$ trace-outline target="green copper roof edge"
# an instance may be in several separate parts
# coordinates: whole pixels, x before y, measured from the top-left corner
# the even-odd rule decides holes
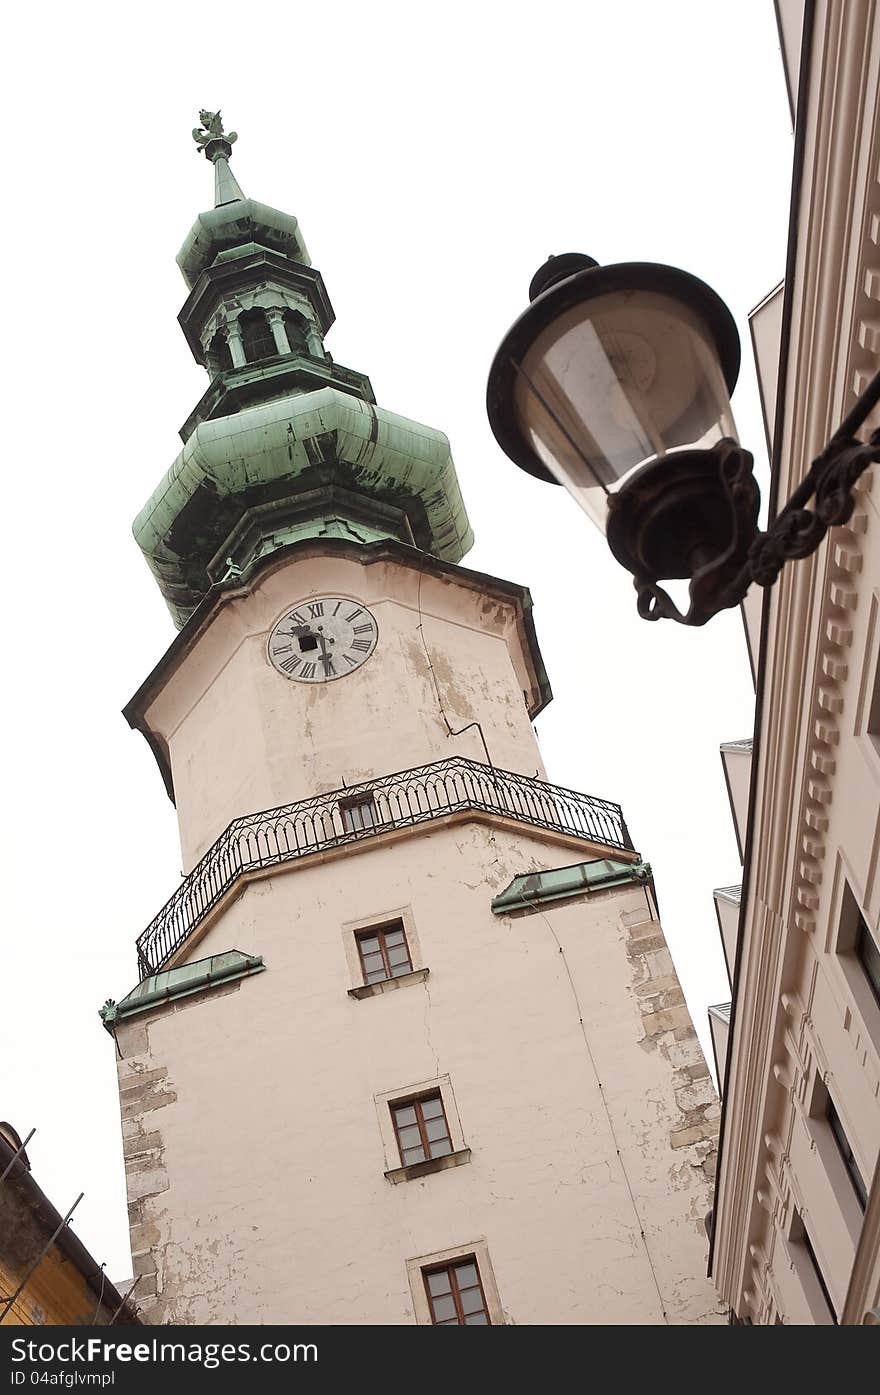
[[[607,890],[617,886],[635,882],[648,882],[652,876],[650,864],[645,862],[623,863],[613,859],[594,859],[562,868],[545,869],[541,872],[519,874],[491,903],[492,913],[499,914],[512,909],[529,907],[579,894]],[[569,872],[569,877],[560,876],[554,884],[542,884],[542,878]],[[590,876],[590,868],[606,868]]]
[[[282,254],[305,266],[311,266],[311,260],[296,217],[252,197],[228,202],[199,213],[182,243],[175,260],[187,286],[191,289],[202,270],[211,265],[219,251],[244,239],[253,227],[258,227],[291,247]]]
[[[143,682],[121,711],[130,728],[141,732],[153,752],[171,803],[176,802],[168,753],[155,737],[143,718],[157,684],[171,664],[184,654],[212,618],[215,610],[243,593],[264,570],[280,565],[297,553],[317,546],[353,556],[367,566],[390,558],[412,563],[442,576],[460,578],[464,583],[487,587],[517,600],[522,608],[522,621],[529,653],[534,670],[538,701],[527,710],[533,720],[552,702],[553,695],[537,636],[530,589],[524,585],[443,560],[394,539],[367,544],[355,544],[343,541],[308,538],[289,544],[255,559],[248,571],[247,583],[243,586],[240,578],[214,583]]]
[[[168,543],[176,522],[201,489],[230,499],[289,477],[292,482],[309,463],[305,443],[335,432],[337,458],[356,472],[362,489],[391,490],[422,498],[433,543],[431,552],[446,561],[458,562],[474,541],[446,436],[440,431],[392,413],[330,386],[239,411],[235,415],[201,422],[134,521],[133,532],[177,624],[182,625],[201,598],[183,604],[186,588],[178,555]]]
[[[98,1012],[105,1028],[111,1035],[115,1024],[169,1001],[188,996],[204,989],[262,972],[266,967],[261,956],[250,956],[236,950],[231,950],[161,972],[148,978],[141,983],[155,982],[160,979],[166,980],[165,986],[138,994],[139,985],[117,1003],[109,998]],[[198,962],[208,966],[198,974],[182,979],[179,987],[175,987],[172,976],[183,969],[192,969]],[[217,959],[227,959],[227,963],[215,970],[211,967]]]

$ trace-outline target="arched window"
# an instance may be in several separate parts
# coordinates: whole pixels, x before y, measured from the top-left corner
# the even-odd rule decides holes
[[[220,372],[232,370],[233,364],[230,349],[226,336],[223,331],[218,330],[211,340],[209,347],[209,355],[210,365],[214,371]]]
[[[239,318],[238,323],[240,328],[246,361],[252,363],[277,354],[278,350],[265,312],[258,310],[245,311]]]
[[[307,341],[305,329],[302,322],[301,317],[287,310],[284,315],[284,325],[291,353],[302,353],[307,352]]]

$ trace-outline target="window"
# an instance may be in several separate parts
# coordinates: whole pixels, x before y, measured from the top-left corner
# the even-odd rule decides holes
[[[376,826],[377,822],[376,811],[372,795],[367,795],[340,802],[339,807],[342,818],[344,832],[359,832],[368,830]]]
[[[307,352],[307,347],[306,335],[300,319],[294,313],[287,311],[284,315],[284,326],[290,350],[294,354]]]
[[[806,1228],[802,1223],[802,1241],[809,1257],[815,1276],[817,1280],[833,1324],[837,1325],[837,1319],[833,1304],[820,1267]]]
[[[348,975],[348,995],[357,1001],[381,997],[389,992],[414,987],[426,980],[428,974],[412,907],[390,904],[373,906],[371,913],[341,925],[342,940]],[[366,822],[357,813],[343,810],[334,820],[338,837],[340,821],[346,819],[343,842],[370,838],[383,827],[381,806],[366,812]],[[436,1081],[404,1079],[396,1090],[382,1093],[385,1101],[395,1101],[431,1093]],[[392,1162],[388,1166],[397,1166],[396,1146],[387,1102],[380,1113],[387,1124]],[[359,831],[355,831],[354,820],[358,820]]]
[[[867,1189],[844,1129],[843,1124],[832,1101],[830,1094],[827,1094],[826,1117],[849,1175],[863,1211],[865,1210],[867,1202]]]
[[[402,1166],[409,1166],[447,1155],[453,1151],[449,1127],[439,1091],[430,1095],[393,1103],[390,1107]]]
[[[261,311],[256,310],[246,312],[240,316],[238,322],[241,333],[246,360],[250,363],[278,354],[278,350],[266,314]]]
[[[790,1235],[792,1240],[800,1245],[809,1262],[809,1274],[814,1286],[818,1291],[816,1298],[826,1311],[829,1324],[838,1325],[838,1319],[819,1263],[801,1214],[797,1211],[794,1215]],[[811,1304],[817,1320],[822,1321],[818,1316],[818,1308]],[[803,1284],[805,1275],[802,1271],[801,1278]]]
[[[470,1163],[471,1151],[465,1142],[461,1121],[449,1075],[430,1080],[408,1083],[396,1089],[374,1096],[385,1164],[385,1176],[389,1183],[396,1186]],[[424,1257],[424,1267],[473,1254],[474,1246],[469,1243],[466,1248],[453,1252],[444,1251]]]
[[[863,917],[859,911],[859,921],[856,935],[855,950],[878,1004],[880,1004],[880,951]]]
[[[880,946],[876,929],[869,924],[847,876],[847,868],[842,864],[841,891],[836,940],[832,939],[831,944],[838,956],[839,967],[853,1000],[867,1037],[872,1040],[874,1051],[880,1051]]]
[[[364,983],[368,984],[399,977],[412,971],[412,964],[402,921],[396,921],[387,925],[360,932],[355,935]]]
[[[867,725],[868,735],[874,738],[875,745],[880,744],[880,658],[878,658],[874,679],[873,692],[871,696]],[[876,599],[872,605],[872,625],[876,622]]]
[[[422,1271],[433,1325],[491,1325],[485,1297],[475,1256],[469,1256],[462,1261]]]
[[[234,367],[228,342],[224,333],[218,330],[214,335],[210,343],[209,352],[217,372],[229,371]]]
[[[467,1241],[445,1249],[408,1258],[406,1264],[416,1323],[420,1325],[470,1325],[505,1326],[505,1317],[486,1238],[473,1236]]]

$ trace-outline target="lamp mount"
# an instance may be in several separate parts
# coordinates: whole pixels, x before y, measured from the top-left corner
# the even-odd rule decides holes
[[[753,456],[731,440],[723,440],[708,452],[688,452],[679,466],[673,457],[666,457],[664,475],[650,479],[651,468],[637,475],[609,500],[608,542],[616,558],[633,573],[639,614],[650,621],[666,617],[690,626],[700,626],[721,610],[740,604],[753,582],[763,587],[773,586],[786,561],[805,558],[816,550],[829,528],[847,523],[855,507],[854,486],[862,474],[880,459],[880,427],[864,442],[855,434],[880,400],[880,372],[870,382],[790,498],[764,532],[757,529],[758,488],[752,474]],[[698,537],[687,525],[688,512],[701,518],[702,543],[689,559],[664,554],[661,539],[670,535]],[[689,609],[682,614],[657,577],[691,575]],[[711,538],[717,534],[724,514],[727,520],[727,545],[712,556]],[[681,479],[688,471],[703,481],[701,490],[691,482],[690,494]],[[663,525],[674,517],[677,525],[673,531]]]

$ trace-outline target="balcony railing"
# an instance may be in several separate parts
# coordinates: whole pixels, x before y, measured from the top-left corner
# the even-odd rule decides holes
[[[471,810],[497,814],[529,826],[546,828],[608,848],[633,850],[620,805],[464,758],[456,757],[234,820],[209,849],[136,942],[141,977],[157,973],[236,881],[246,873],[297,860],[323,850],[366,840],[392,829],[418,825],[458,811]]]

